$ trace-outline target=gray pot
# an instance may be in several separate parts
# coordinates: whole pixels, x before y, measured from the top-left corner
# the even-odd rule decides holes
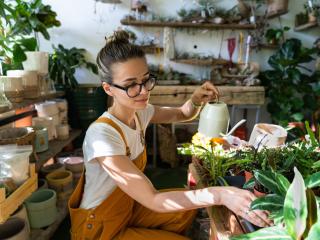
[[[55,222],[57,215],[56,200],[57,202],[56,193],[54,190],[50,189],[41,189],[33,193],[28,199],[26,199],[25,203],[27,210],[30,224],[31,228],[41,228],[49,225]]]
[[[29,239],[29,235],[27,227],[24,220],[20,218],[14,217],[10,218],[5,222],[6,223],[0,224],[0,239],[13,240],[27,240]]]

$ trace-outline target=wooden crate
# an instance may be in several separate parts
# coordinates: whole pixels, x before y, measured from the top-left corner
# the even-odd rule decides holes
[[[210,240],[228,240],[232,236],[240,235],[246,232],[243,230],[239,221],[235,214],[225,207],[223,206],[213,206],[206,208],[209,216],[211,225]],[[195,180],[198,188],[202,188],[206,186],[202,181],[199,175],[199,172],[194,164],[191,163],[189,166],[189,171]]]
[[[24,201],[27,198],[31,195],[31,193],[37,189],[37,175],[35,172],[35,165],[31,163],[29,167],[30,171],[30,177],[10,195],[6,198],[5,189],[6,188],[0,188],[0,223],[2,223],[6,221],[9,217]]]
[[[263,105],[265,101],[265,92],[264,87],[260,86],[216,86],[220,94],[220,100],[230,105],[248,105],[252,104],[255,105]],[[150,103],[155,105],[174,106],[180,106],[186,102],[191,96],[194,91],[198,86],[187,85],[185,86],[156,86],[151,92]]]

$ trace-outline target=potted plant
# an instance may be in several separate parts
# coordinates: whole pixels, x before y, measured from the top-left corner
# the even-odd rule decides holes
[[[59,44],[57,47],[53,46],[54,51],[49,57],[49,71],[50,77],[54,82],[59,89],[64,88],[64,89],[69,88],[73,89],[77,87],[78,83],[75,77],[75,73],[77,68],[81,67],[85,67],[92,71],[94,74],[98,74],[97,66],[93,63],[86,60],[85,55],[86,50],[75,47],[68,49]]]
[[[269,28],[266,32],[265,36],[268,44],[273,45],[278,45],[282,40],[284,43],[284,34],[285,32],[290,30],[290,28],[286,26],[282,28]]]
[[[311,118],[312,113],[317,109],[317,100],[319,93],[313,89],[316,87],[317,80],[312,77],[312,71],[303,65],[314,60],[313,56],[318,50],[314,48],[307,48],[303,47],[301,41],[297,39],[289,39],[284,42],[278,51],[269,58],[268,62],[272,69],[262,72],[259,77],[266,88],[266,96],[269,100],[267,105],[267,109],[271,115],[271,118],[274,123],[286,126],[290,122],[302,121]]]
[[[269,208],[272,204],[273,209],[280,207],[282,208],[278,215],[284,220],[275,221],[275,226],[265,228],[249,234],[236,236],[231,238],[232,240],[269,239],[279,239],[298,240],[302,239],[309,240],[320,239],[320,222],[319,207],[315,195],[308,188],[305,184],[300,172],[296,169],[294,169],[295,175],[294,179],[290,186],[286,185],[287,191],[286,191],[283,203],[281,198],[277,201],[275,197],[268,199],[269,203]],[[267,202],[267,197],[265,197],[263,201]]]

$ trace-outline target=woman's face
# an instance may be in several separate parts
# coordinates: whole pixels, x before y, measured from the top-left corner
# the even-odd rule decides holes
[[[141,91],[139,94],[139,87],[137,84],[143,83],[149,79],[149,72],[147,64],[145,58],[134,58],[123,62],[116,63],[111,66],[111,70],[113,75],[113,81],[110,85],[110,92],[111,92],[115,102],[122,105],[130,108],[139,109],[143,109],[147,106],[150,96],[150,92],[142,85]],[[134,97],[129,97],[126,91],[120,88],[126,88],[131,86],[131,89],[135,89],[135,91],[128,90],[130,96],[138,95]],[[137,93],[133,95],[132,93]]]

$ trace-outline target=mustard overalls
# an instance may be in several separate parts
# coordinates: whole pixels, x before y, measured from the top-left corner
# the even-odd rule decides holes
[[[85,181],[85,174],[83,173],[74,192],[71,196],[68,203],[71,220],[71,232],[72,240],[92,240],[127,239],[133,240],[137,239],[142,240],[146,239],[159,240],[182,240],[189,239],[179,234],[184,234],[187,229],[191,224],[196,213],[196,210],[170,213],[158,213],[148,209],[143,206],[130,197],[118,187],[100,205],[93,209],[85,209],[79,208],[81,202]],[[119,132],[125,143],[127,151],[129,157],[130,152],[124,135],[120,127],[110,119],[101,117],[95,122],[109,124]],[[134,163],[142,172],[146,165],[146,149],[133,161]]]

